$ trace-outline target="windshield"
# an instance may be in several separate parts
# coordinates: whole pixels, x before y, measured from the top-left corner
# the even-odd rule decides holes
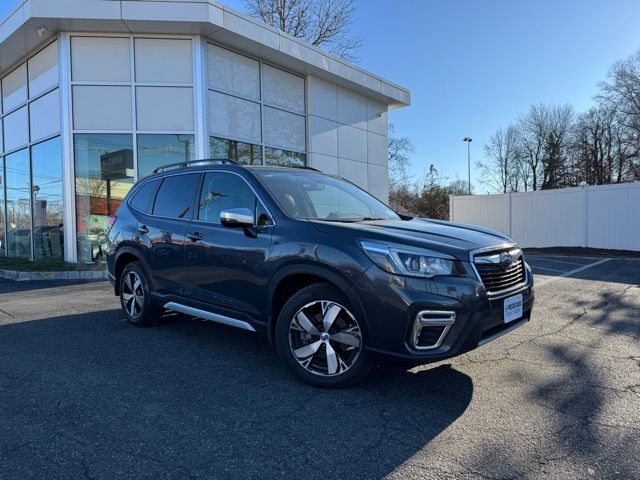
[[[307,171],[294,172],[290,171],[276,171],[269,170],[255,172],[287,215],[293,218],[345,222],[368,220],[399,219],[398,215],[377,199],[349,182],[317,172]]]

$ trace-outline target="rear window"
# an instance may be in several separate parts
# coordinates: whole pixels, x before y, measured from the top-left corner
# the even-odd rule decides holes
[[[183,174],[166,177],[163,181],[158,191],[153,210],[153,215],[171,218],[190,219],[192,215],[193,201],[199,178],[199,174]]]
[[[137,210],[145,213],[148,212],[150,204],[153,198],[155,192],[160,181],[159,179],[155,179],[147,182],[139,188],[130,201],[130,205]]]

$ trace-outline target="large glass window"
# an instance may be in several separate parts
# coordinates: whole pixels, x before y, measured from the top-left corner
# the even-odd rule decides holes
[[[262,164],[262,146],[233,140],[229,140],[211,136],[210,140],[211,158],[227,158],[235,161],[241,164],[250,165],[258,165]]]
[[[63,194],[61,149],[60,136],[33,146],[31,150],[32,176],[33,226],[34,258],[38,259],[46,257],[63,258]]]
[[[62,258],[62,208],[61,151],[59,134],[60,130],[60,105],[58,85],[58,41],[53,41],[2,77],[1,84],[3,109],[0,109],[0,256],[24,257],[29,259],[53,255]],[[53,227],[59,228],[59,241],[52,246],[47,233]],[[12,152],[2,159],[2,152]]]
[[[0,157],[0,257],[6,256],[6,245],[4,232],[5,230],[5,218],[4,214],[5,210],[4,205],[4,159]]]
[[[7,250],[8,256],[15,257],[31,258],[31,221],[30,198],[30,184],[29,153],[28,149],[24,149],[5,157],[6,193],[7,227]]]
[[[106,235],[107,217],[115,212],[133,184],[133,137],[129,134],[74,134],[74,144],[76,187],[76,213],[78,260],[82,262],[91,262],[104,259],[106,244]]]
[[[165,135],[137,135],[138,178],[140,179],[152,174],[153,170],[161,166],[193,160],[195,159],[195,145],[194,136],[189,134],[167,134]]]
[[[305,82],[304,78],[214,45],[209,44],[208,53],[208,108],[211,157],[227,157],[245,164],[305,165],[306,160]]]

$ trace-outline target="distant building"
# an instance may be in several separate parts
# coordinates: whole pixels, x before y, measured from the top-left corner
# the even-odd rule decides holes
[[[93,262],[103,259],[106,222],[134,182],[160,165],[190,159],[228,156],[242,163],[307,165],[347,178],[385,201],[388,195],[387,144],[387,111],[410,103],[410,91],[211,0],[170,1],[106,0],[25,0],[0,23],[1,128],[0,133],[0,254],[30,258],[57,257],[70,261]]]

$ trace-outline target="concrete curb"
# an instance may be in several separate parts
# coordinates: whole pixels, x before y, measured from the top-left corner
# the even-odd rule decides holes
[[[4,270],[0,269],[0,279],[6,279],[16,281],[60,280],[105,280],[109,278],[106,270],[86,271],[53,271],[31,272]]]

